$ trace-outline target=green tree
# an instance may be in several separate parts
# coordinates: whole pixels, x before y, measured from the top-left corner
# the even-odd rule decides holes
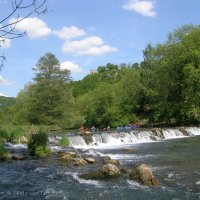
[[[56,57],[52,53],[48,53],[41,57],[34,68],[35,75],[34,82],[25,87],[25,89],[20,92],[16,100],[16,104],[13,108],[14,116],[14,122],[18,124],[25,124],[50,125],[57,125],[63,128],[68,128],[78,126],[84,122],[84,118],[78,114],[80,113],[76,108],[74,99],[72,95],[72,90],[69,82],[70,80],[70,74],[68,70],[64,70],[60,68],[60,64]]]
[[[51,53],[47,53],[42,57],[40,58],[36,65],[34,69],[35,73],[35,79],[34,77],[35,82],[30,93],[30,110],[32,114],[31,122],[35,124],[58,124],[62,125],[66,124],[69,119],[70,115],[68,114],[72,112],[71,108],[72,102],[72,94],[71,89],[69,84],[70,78],[70,73],[67,69],[63,70],[60,68],[60,64],[56,57]]]

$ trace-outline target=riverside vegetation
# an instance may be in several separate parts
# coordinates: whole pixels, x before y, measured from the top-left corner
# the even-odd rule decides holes
[[[88,75],[79,81],[72,81],[70,77],[70,72],[66,69],[61,69],[60,64],[56,57],[51,53],[47,53],[39,59],[33,70],[34,74],[33,81],[27,84],[19,93],[16,99],[0,97],[2,102],[0,108],[0,124],[23,125],[44,125],[63,129],[76,128],[83,124],[88,127],[96,127],[103,128],[109,125],[113,127],[126,125],[130,123],[140,122],[140,124],[163,125],[173,126],[180,125],[198,125],[200,122],[200,63],[200,26],[186,25],[168,34],[167,41],[156,45],[148,44],[143,52],[144,60],[139,63],[129,64],[123,63],[118,65],[109,63],[104,66],[98,66],[97,73]]]

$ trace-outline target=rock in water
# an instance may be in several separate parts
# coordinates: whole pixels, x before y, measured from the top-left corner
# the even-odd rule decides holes
[[[106,165],[105,165],[97,171],[86,173],[88,174],[84,174],[80,175],[80,178],[87,179],[87,180],[90,179],[95,179],[99,180],[111,178],[115,178],[120,176],[121,174],[121,173],[120,169],[116,166],[112,164],[108,164]]]
[[[22,156],[23,155],[13,154],[12,157],[13,160],[24,160],[26,158]]]
[[[84,160],[88,163],[93,164],[97,161],[93,158],[87,157],[88,158],[84,158]]]
[[[149,167],[145,164],[142,164],[133,169],[132,170],[130,173],[130,179],[139,181],[141,183],[144,185],[148,185],[149,186],[153,185],[156,186],[160,185],[159,181],[157,179],[152,173],[152,172]]]
[[[66,160],[70,161],[74,159],[72,158],[75,158],[77,156],[76,152],[66,152],[61,151],[57,152],[57,155],[59,159]]]
[[[75,162],[74,161],[74,166],[81,166],[87,164],[87,162],[83,159],[79,158],[75,158],[74,160]]]
[[[115,165],[111,164],[106,164],[108,165],[104,165],[100,170],[100,172],[104,174],[106,176],[104,177],[112,178],[117,177],[121,175],[121,172],[119,168]]]

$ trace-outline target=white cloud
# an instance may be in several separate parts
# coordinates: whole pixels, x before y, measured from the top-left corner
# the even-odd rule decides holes
[[[83,29],[79,29],[79,28],[75,26],[72,26],[68,27],[63,27],[62,29],[53,31],[53,33],[61,39],[63,40],[67,40],[81,36],[87,35],[86,34],[86,33]]]
[[[8,96],[2,93],[0,93],[0,96],[8,97]]]
[[[1,40],[0,41],[0,47],[5,48],[9,48],[11,45],[11,39],[3,39]]]
[[[0,75],[0,85],[7,86],[8,86],[12,84],[11,81],[10,81],[6,79]]]
[[[15,28],[21,32],[26,31],[28,37],[32,39],[39,38],[41,38],[47,36],[51,33],[51,29],[49,28],[45,22],[40,19],[36,17],[32,17],[34,18],[27,18],[16,24]],[[15,22],[17,19],[11,19],[10,22],[11,23]],[[19,21],[20,19],[20,18],[18,19]]]
[[[67,69],[71,71],[71,73],[75,73],[78,74],[83,72],[83,69],[76,64],[72,62],[68,61],[65,61],[61,63],[60,66],[61,69]]]
[[[82,69],[81,67],[74,63],[70,61],[65,61],[61,63],[60,66],[61,69],[68,69],[71,73],[72,77],[76,79],[79,79],[89,73],[88,72],[88,71]]]
[[[92,37],[88,37],[81,40],[67,41],[64,44],[62,48],[62,50],[63,52],[75,55],[101,55],[103,54],[117,51],[117,48],[108,46],[109,45],[105,45],[103,41],[100,37],[94,36],[90,36]]]
[[[155,9],[155,1],[149,0],[129,0],[125,5],[124,3],[123,8],[126,10],[130,11],[134,11],[144,16],[151,17],[157,16],[155,15],[158,13],[156,13],[154,9]]]

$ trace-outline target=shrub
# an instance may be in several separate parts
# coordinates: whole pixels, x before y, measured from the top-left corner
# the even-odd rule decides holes
[[[8,151],[4,148],[3,142],[0,142],[0,161],[5,161],[9,159],[10,155]]]
[[[5,128],[1,128],[0,131],[0,138],[2,138],[6,140],[4,141],[15,143],[20,143],[20,140],[22,136],[26,136],[25,131],[21,129],[12,127],[3,127]]]
[[[46,157],[51,153],[50,149],[44,146],[37,146],[35,150],[35,156],[42,158]]]
[[[69,140],[67,136],[63,136],[59,143],[60,146],[64,147],[68,147],[69,145]]]
[[[32,134],[28,144],[28,148],[30,155],[36,156],[39,157],[45,157],[49,155],[50,153],[50,148],[49,150],[47,146],[48,138],[48,134],[45,132],[41,130],[38,133],[34,134]]]

